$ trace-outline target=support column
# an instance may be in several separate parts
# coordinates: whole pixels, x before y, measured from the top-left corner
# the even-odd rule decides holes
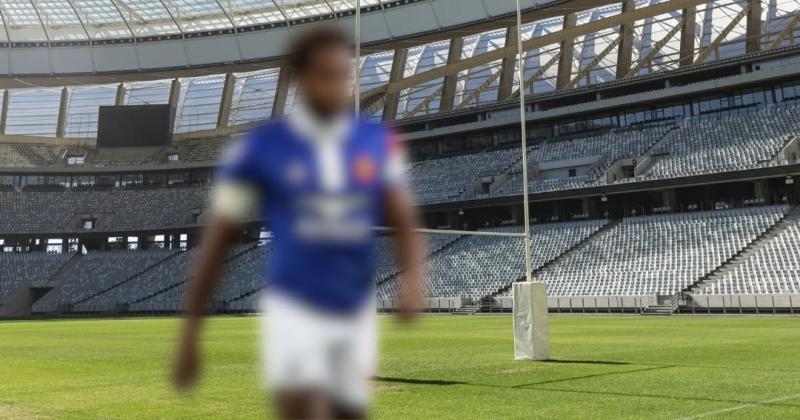
[[[283,116],[286,103],[291,76],[289,68],[284,66],[280,70],[272,110],[272,118],[277,118]]]
[[[446,215],[447,225],[450,226],[450,229],[460,229],[459,222],[460,218],[457,211],[451,210],[452,211],[448,211]]]
[[[6,125],[9,103],[9,91],[7,88],[3,93],[2,104],[0,108],[0,134],[5,134],[6,130]]]
[[[759,199],[763,199],[768,202],[769,200],[769,187],[767,181],[762,179],[763,180],[757,180],[753,182],[754,186],[753,190],[755,198]]]
[[[394,53],[390,75],[389,84],[395,83],[403,78],[407,59],[407,54],[408,50],[405,48],[398,48]],[[396,118],[400,95],[400,92],[395,92],[393,93],[387,93],[386,95],[382,118],[383,121],[391,121]]]
[[[633,36],[635,21],[631,20],[620,25],[619,38],[620,36],[620,43],[618,47],[618,53],[616,71],[616,79],[622,79],[630,72],[632,63]],[[630,12],[635,9],[635,0],[624,0],[622,4],[622,14]]]
[[[749,9],[748,10],[746,26],[746,52],[749,53],[759,51],[761,48],[761,19],[762,7],[761,0],[748,0]]]
[[[177,108],[180,97],[180,91],[181,86],[179,78],[176,78],[172,80],[169,94],[168,103],[172,108]]]
[[[500,101],[510,97],[512,93],[514,82],[514,77],[516,65],[518,61],[516,55],[511,56],[507,56],[503,58],[497,96],[497,100]],[[507,27],[505,41],[505,48],[517,50],[517,30],[516,26]]]
[[[177,130],[180,123],[181,117],[178,113],[178,108],[180,97],[181,83],[179,78],[174,78],[171,83],[168,99],[168,104],[170,107],[171,116],[172,120],[170,124],[171,130],[173,133]]]
[[[458,79],[458,72],[455,72],[444,77],[440,106],[439,111],[448,111],[453,109],[457,81]],[[449,47],[447,65],[448,66],[461,60],[461,56],[463,48],[463,37],[459,37],[451,39]]]
[[[514,204],[511,208],[511,218],[515,225],[520,225],[520,226],[524,224],[524,221],[523,206],[515,205]]]
[[[124,104],[125,96],[126,91],[124,83],[119,83],[117,87],[115,101],[115,105],[119,106]]]
[[[597,206],[597,202],[598,202],[596,197],[591,197],[589,198],[583,198],[581,202],[582,206],[582,213],[589,216],[592,219],[598,212]]]
[[[65,133],[66,123],[66,116],[68,108],[69,95],[69,91],[67,87],[63,87],[61,93],[60,99],[59,110],[57,120],[56,131],[55,136],[58,138],[63,138]]]
[[[696,7],[693,6],[688,8],[683,9],[681,17],[682,21],[682,25],[680,37],[680,49],[679,66],[682,67],[690,65],[694,62],[696,15]]]
[[[219,109],[217,123],[217,128],[221,128],[228,127],[229,123],[231,109],[234,90],[235,90],[235,86],[236,78],[233,73],[228,73],[225,78],[223,86],[222,96]]]
[[[676,205],[677,207],[677,195],[675,189],[668,189],[666,190],[662,190],[662,195],[661,206],[668,207],[672,210],[677,210]]]
[[[556,89],[560,89],[568,85],[571,79],[572,65],[574,53],[574,37],[561,41],[560,46],[558,69],[556,84]],[[564,16],[562,30],[567,30],[575,27],[577,20],[577,15],[573,13]]]

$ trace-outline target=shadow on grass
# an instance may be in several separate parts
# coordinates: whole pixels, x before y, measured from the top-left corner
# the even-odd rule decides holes
[[[580,364],[603,365],[632,365],[636,363],[617,361],[590,360],[584,360],[562,359],[549,359],[540,362],[545,363],[568,364]]]
[[[472,385],[468,383],[460,381],[436,380],[417,379],[409,378],[387,377],[379,377],[381,376],[373,378],[376,381],[382,382],[397,383],[419,385],[433,385],[438,386],[461,385]]]
[[[691,401],[738,404],[746,404],[757,406],[800,407],[800,404],[796,404],[774,401],[754,401],[720,398],[713,398],[696,395],[688,396],[648,393],[633,393],[612,391],[588,390],[557,388],[542,386],[594,378],[638,373],[680,367],[679,365],[660,365],[628,370],[609,372],[542,381],[517,385],[501,385],[474,383],[461,381],[388,377],[375,377],[375,381],[416,385],[448,386],[459,385],[479,387],[526,390],[559,393],[566,393],[590,395],[656,399],[683,401]],[[546,363],[565,363],[611,365],[630,365],[633,363],[619,362],[570,360],[550,360]]]
[[[602,377],[642,372],[666,369],[673,367],[671,366],[655,366],[653,367],[648,367],[636,369],[620,371],[606,372],[572,377],[548,380],[513,386],[513,388],[524,388],[537,385],[541,385],[568,382],[579,380]]]

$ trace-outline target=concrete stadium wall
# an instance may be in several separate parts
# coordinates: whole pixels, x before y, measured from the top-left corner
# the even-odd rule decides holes
[[[692,302],[689,306],[690,309],[704,310],[702,309],[725,310],[727,309],[734,310],[744,309],[769,311],[773,309],[783,310],[790,309],[800,309],[800,294],[760,294],[758,295],[692,295]]]
[[[31,311],[33,300],[33,295],[29,286],[21,286],[9,294],[4,301],[0,301],[0,318],[13,317],[26,317],[31,315]]]

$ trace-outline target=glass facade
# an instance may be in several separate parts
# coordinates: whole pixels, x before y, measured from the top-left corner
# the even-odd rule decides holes
[[[96,138],[99,109],[100,106],[115,104],[117,89],[117,85],[98,85],[100,86],[79,87],[71,88],[69,91],[67,111],[65,125],[65,137],[72,138]]]
[[[5,134],[12,135],[24,135],[52,137],[56,135],[61,95],[61,88],[52,89],[25,89],[8,91],[8,107],[6,121]]]
[[[244,124],[259,120],[267,119],[271,117],[280,73],[280,69],[269,69],[264,71],[236,75],[235,87],[228,124],[233,125]]]
[[[213,75],[209,76],[187,79],[181,79],[181,98],[178,105],[175,127],[175,132],[181,133],[207,130],[216,128],[223,88],[225,80],[225,75]]]

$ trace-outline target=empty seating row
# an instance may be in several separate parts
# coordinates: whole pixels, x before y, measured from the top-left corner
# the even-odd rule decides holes
[[[155,249],[136,251],[105,251],[91,252],[81,256],[79,260],[68,270],[64,272],[61,280],[54,288],[35,303],[33,308],[34,312],[46,313],[58,310],[61,306],[76,304],[117,285],[144,271],[166,259],[175,255],[176,251]]]
[[[785,221],[785,226],[777,232],[773,232],[740,261],[736,261],[731,267],[699,291],[700,294],[775,294],[800,293],[800,220],[795,217]]]
[[[658,294],[665,295],[674,294],[686,288],[733,256],[782,218],[788,209],[785,205],[743,209],[629,218],[602,232],[580,249],[566,256],[538,274],[538,280],[548,283],[548,294],[554,296],[584,296],[607,295],[617,296]]]
[[[178,187],[145,189],[124,189],[61,191],[0,191],[0,233],[43,233],[83,231],[82,216],[95,219],[94,230],[134,230],[163,228],[189,225],[193,223],[195,213],[203,210],[207,204],[208,187],[201,185],[191,185]],[[37,217],[30,216],[37,213]]]
[[[800,108],[781,106],[753,112],[713,119],[695,120],[686,121],[679,130],[673,132],[652,151],[654,155],[660,156],[657,161],[643,177],[643,179],[660,179],[730,171],[777,165],[776,155],[790,139],[800,134]]]
[[[0,253],[0,304],[11,293],[21,287],[29,286],[34,282],[46,282],[75,254],[69,253],[60,254],[37,252],[31,252],[29,253]]]
[[[427,270],[427,295],[434,298],[449,297],[460,297],[477,299],[493,294],[524,276],[524,251],[522,238],[516,237],[498,237],[494,236],[466,235],[459,238],[438,253],[429,258]],[[608,223],[604,220],[537,225],[532,228],[532,266],[534,270],[539,269],[590,236]],[[378,285],[378,297],[383,298],[391,298],[396,296],[402,284],[396,281]],[[491,230],[502,232],[520,232],[520,228],[505,228]]]
[[[64,152],[64,147],[50,146],[39,144],[13,143],[0,143],[0,167],[10,168],[17,167],[40,167],[49,166],[58,162],[62,159]]]
[[[636,296],[671,295],[687,288],[749,246],[753,251],[700,293],[724,294],[800,293],[800,220],[784,218],[789,209],[785,205],[739,209],[626,218],[610,225],[605,221],[589,221],[536,225],[532,227],[532,264],[537,280],[547,283],[549,296]],[[55,287],[33,305],[36,313],[50,313],[65,307],[80,312],[105,311],[125,305],[129,311],[166,311],[178,307],[184,300],[184,282],[195,251],[145,250],[92,252],[78,257],[68,266],[63,265],[73,254],[0,254],[0,292],[7,293],[22,284],[41,278],[50,278],[61,267]],[[475,300],[498,293],[524,276],[524,252],[521,237],[503,236],[430,234],[428,250],[426,293],[431,298],[467,298]],[[229,309],[254,303],[264,285],[262,276],[272,246],[268,243],[259,245],[240,245],[232,252],[215,300],[217,306]],[[380,264],[376,275],[378,298],[393,299],[402,286],[388,236],[377,241]],[[492,230],[498,232],[519,232],[518,226]]]

